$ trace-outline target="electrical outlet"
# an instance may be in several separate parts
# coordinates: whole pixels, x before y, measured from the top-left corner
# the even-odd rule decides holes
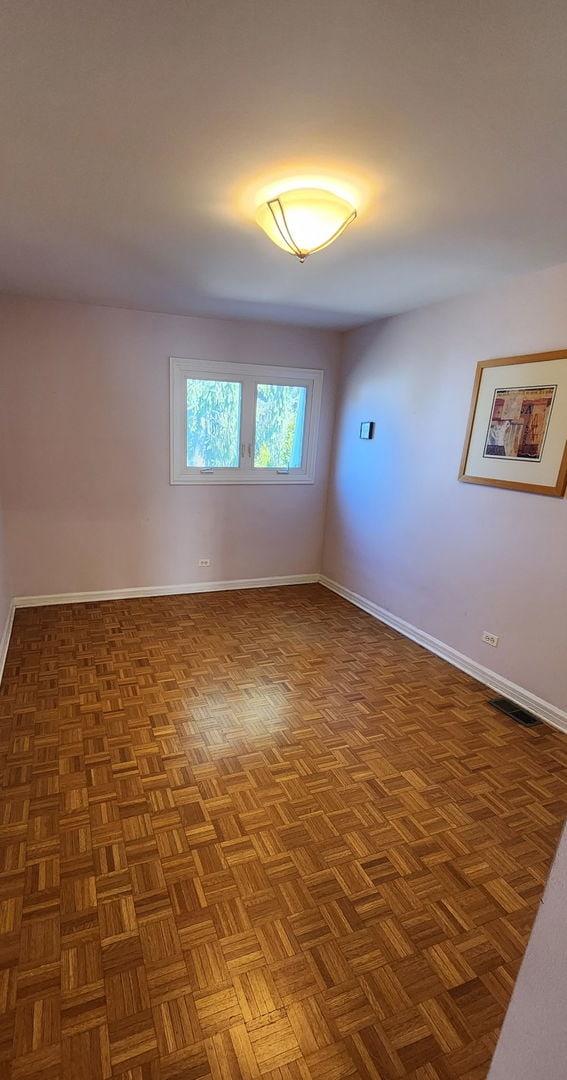
[[[497,647],[499,642],[499,636],[486,631],[483,631],[482,638],[483,642],[493,647]]]
[[[203,559],[199,559],[198,563],[199,567],[206,567],[210,566],[211,560],[207,558]]]

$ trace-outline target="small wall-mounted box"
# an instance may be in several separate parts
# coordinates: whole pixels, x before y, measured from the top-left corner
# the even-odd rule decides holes
[[[374,438],[374,433],[375,423],[372,421],[364,421],[366,422],[361,422],[359,435],[360,439],[368,440]]]

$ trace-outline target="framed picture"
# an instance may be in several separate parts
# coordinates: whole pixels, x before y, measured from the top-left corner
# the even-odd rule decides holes
[[[360,429],[360,439],[368,440],[373,438],[374,432],[374,422],[372,421],[361,422]]]
[[[477,366],[469,417],[459,477],[462,481],[561,497],[567,487],[567,350],[482,361]]]

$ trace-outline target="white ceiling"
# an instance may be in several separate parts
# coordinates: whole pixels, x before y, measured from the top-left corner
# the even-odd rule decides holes
[[[343,328],[567,259],[567,79],[566,74],[567,4],[551,0],[1,0],[0,15],[0,291],[182,313],[228,315]],[[274,179],[300,174],[334,176],[350,185],[359,205],[360,217],[334,246],[303,264],[273,246],[253,221],[255,194]]]

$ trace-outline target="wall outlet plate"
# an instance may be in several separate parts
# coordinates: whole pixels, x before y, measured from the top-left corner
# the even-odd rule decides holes
[[[482,641],[487,644],[493,647],[497,647],[499,642],[499,636],[486,631],[484,631],[482,635]]]
[[[211,560],[207,558],[203,559],[199,559],[198,563],[199,567],[205,567],[210,566]]]

